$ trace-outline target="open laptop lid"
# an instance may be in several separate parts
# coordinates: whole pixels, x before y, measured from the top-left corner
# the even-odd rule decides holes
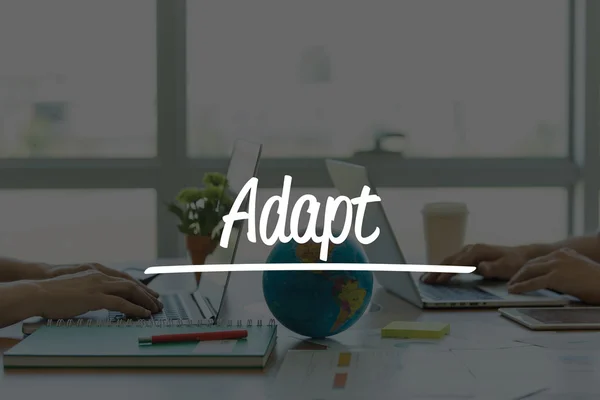
[[[230,160],[227,174],[231,195],[235,198],[247,181],[256,176],[263,145],[241,140],[236,140]],[[210,272],[202,274],[198,288],[192,295],[194,299],[207,319],[217,320],[223,303],[231,272]],[[232,231],[229,244],[227,248],[218,247],[211,262],[213,264],[234,264],[236,254],[244,225]],[[248,205],[246,201],[242,208],[245,210]]]
[[[365,235],[370,234],[378,227],[380,231],[379,237],[372,243],[363,247],[370,263],[393,264],[407,264],[406,259],[401,250],[389,221],[385,213],[382,201],[371,204],[366,208],[363,224],[363,231]],[[373,194],[377,194],[377,190],[372,184],[366,167],[341,161],[327,159],[326,164],[327,168],[334,185],[341,195],[352,198],[360,196],[364,186],[368,186]],[[378,281],[384,288],[392,290],[396,293],[401,293],[404,298],[414,304],[421,304],[422,300],[412,276],[409,272],[393,272],[377,271],[373,273]]]

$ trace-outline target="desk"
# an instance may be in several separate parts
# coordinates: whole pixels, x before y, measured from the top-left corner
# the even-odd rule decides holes
[[[263,371],[198,370],[11,370],[0,372],[0,392],[3,398],[33,399],[56,398],[69,398],[125,400],[130,398],[153,399],[181,398],[186,399],[261,399],[272,384],[286,351],[300,342],[281,325],[278,329],[278,344],[267,368]],[[357,332],[371,328],[378,328],[392,320],[441,320],[451,323],[452,330],[463,329],[472,331],[473,323],[477,324],[476,335],[488,335],[519,338],[533,333],[500,317],[496,311],[422,311],[379,288],[375,289],[373,302],[381,307],[380,311],[366,314],[348,333]],[[262,307],[261,272],[235,272],[232,276],[224,307],[224,319],[272,319],[266,306]],[[186,275],[170,275],[158,278],[155,282],[155,288],[183,285],[194,287],[193,278]],[[10,342],[0,340],[5,348]]]

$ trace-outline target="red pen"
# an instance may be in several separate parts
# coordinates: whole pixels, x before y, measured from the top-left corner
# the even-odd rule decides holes
[[[142,337],[138,338],[138,344],[176,343],[194,341],[204,341],[227,340],[242,339],[248,336],[247,330],[232,330],[228,331],[206,332],[181,334],[161,335],[146,337]]]

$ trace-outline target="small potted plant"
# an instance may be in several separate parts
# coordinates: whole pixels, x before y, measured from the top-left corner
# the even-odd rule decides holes
[[[219,242],[223,226],[222,218],[229,213],[234,200],[229,193],[228,179],[220,173],[207,173],[204,177],[205,188],[186,188],[180,191],[175,201],[167,204],[168,210],[177,216],[180,222],[178,228],[185,236],[187,250],[194,265],[203,265],[209,255],[214,252]],[[202,273],[196,271],[196,280],[198,284]]]

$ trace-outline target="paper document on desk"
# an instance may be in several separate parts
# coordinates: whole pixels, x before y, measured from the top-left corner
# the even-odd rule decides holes
[[[516,342],[544,348],[562,350],[600,350],[600,333],[593,332],[561,333],[552,332],[552,333],[541,334],[538,336],[515,339]]]
[[[395,399],[401,394],[403,399],[424,399],[428,398],[445,399],[477,399],[483,396],[487,399],[511,399],[538,391],[540,387],[523,380],[521,385],[506,385],[496,379],[488,381],[478,380],[465,368],[452,352],[428,351],[422,349],[416,350],[412,349],[350,352],[328,351],[289,351],[278,374],[276,383],[271,394],[273,399],[341,399],[348,400],[369,398],[376,392],[378,400]]]
[[[526,398],[528,400],[598,400],[600,397],[600,392],[590,393],[578,391],[564,392],[550,392],[546,391]]]
[[[473,375],[477,379],[489,380],[494,379],[500,376],[507,380],[520,379],[525,375],[529,379],[544,378],[549,375],[547,361],[548,355],[545,349],[530,346],[510,349],[456,350],[452,352],[457,358]]]
[[[386,349],[391,350],[417,346],[424,347],[431,351],[443,351],[469,349],[502,349],[531,346],[529,344],[512,340],[492,338],[486,336],[469,338],[460,336],[454,336],[451,330],[450,334],[441,339],[404,339],[382,338],[380,329],[372,329],[370,330],[350,330],[335,336],[335,339],[309,339],[293,336],[295,338],[302,341],[315,343],[326,347],[330,350],[352,350],[356,351],[363,350],[382,350]]]
[[[600,351],[592,352],[585,350],[555,350],[532,346],[522,348],[498,350],[465,350],[453,352],[461,362],[474,376],[478,380],[494,380],[501,376],[503,381],[510,382],[521,381],[525,379],[532,385],[556,389],[567,387],[586,387],[583,385],[594,386],[600,371]]]
[[[539,337],[542,332],[527,329],[517,324],[509,323],[504,318],[500,318],[496,315],[492,315],[495,318],[483,317],[480,319],[466,321],[462,321],[458,323],[452,323],[451,328],[450,335],[455,337],[469,340],[474,339],[484,341],[513,341],[518,338]],[[485,335],[481,334],[485,331]],[[470,318],[474,318],[472,315]]]
[[[367,398],[376,391],[380,399],[386,394],[402,394],[407,397],[412,394],[443,395],[449,393],[468,396],[471,392],[468,383],[474,383],[473,378],[465,369],[457,368],[457,363],[452,353],[403,350],[382,351],[341,352],[333,351],[289,351],[278,374],[274,398],[289,398],[293,395],[299,398],[313,399],[328,398],[334,399],[352,396]],[[438,379],[440,384],[430,384]]]
[[[19,323],[0,329],[0,338],[7,339],[15,339],[19,340],[23,338],[22,328],[22,324]]]

